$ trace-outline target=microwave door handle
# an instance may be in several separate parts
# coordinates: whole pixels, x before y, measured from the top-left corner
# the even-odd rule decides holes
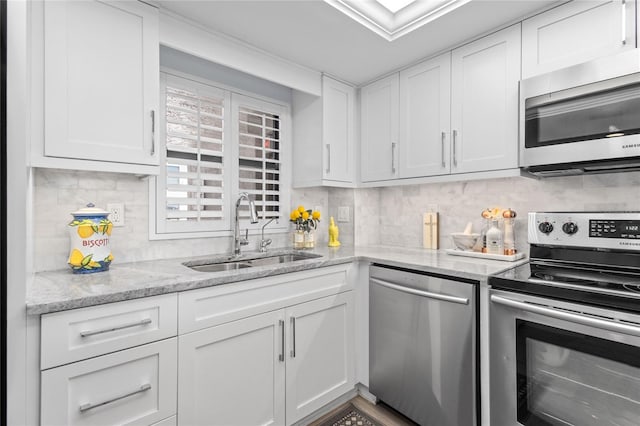
[[[491,301],[505,306],[538,314],[557,319],[572,322],[578,324],[619,333],[636,336],[640,337],[640,323],[637,326],[624,324],[608,320],[587,316],[552,308],[515,300],[496,295],[491,295]]]

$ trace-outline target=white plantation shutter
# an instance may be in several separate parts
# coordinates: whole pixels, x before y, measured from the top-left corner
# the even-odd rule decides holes
[[[255,202],[260,222],[254,225],[249,224],[248,203],[242,201],[239,211],[241,228],[259,229],[268,219],[281,217],[279,224],[271,224],[266,232],[288,229],[288,212],[284,217],[282,212],[289,210],[290,181],[290,147],[286,137],[289,124],[289,107],[238,94],[212,86],[204,80],[162,72],[161,77],[161,139],[165,145],[162,151],[162,169],[160,175],[150,182],[150,190],[156,202],[150,204],[150,238],[158,239],[208,237],[228,234],[232,231],[236,200],[239,192],[247,192]]]
[[[163,223],[158,229],[167,232],[187,232],[220,230],[229,229],[228,198],[229,188],[225,181],[230,173],[227,166],[230,150],[225,148],[226,131],[229,93],[216,88],[178,77],[165,75],[163,87],[164,116],[165,120],[163,128],[165,144],[164,169],[159,179],[164,179],[164,188],[159,188],[159,217]]]
[[[238,167],[239,171],[238,188],[239,192],[247,192],[254,201],[259,218],[264,219],[276,218],[280,216],[281,186],[281,160],[280,115],[276,112],[261,110],[243,106],[239,106],[238,119]],[[243,218],[248,218],[248,208],[243,208],[240,213]]]

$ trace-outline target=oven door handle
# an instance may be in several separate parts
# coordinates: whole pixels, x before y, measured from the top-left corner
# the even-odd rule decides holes
[[[550,317],[596,328],[640,337],[640,325],[635,326],[578,314],[557,309],[511,299],[496,295],[491,295],[491,301],[503,305],[513,308],[522,310]]]

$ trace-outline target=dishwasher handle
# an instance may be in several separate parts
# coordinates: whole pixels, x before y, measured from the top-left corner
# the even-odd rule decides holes
[[[376,278],[370,278],[370,282],[390,289],[399,291],[432,299],[437,300],[460,304],[467,305],[469,304],[469,299],[465,298],[447,295],[425,291],[403,286],[386,281],[381,280]]]

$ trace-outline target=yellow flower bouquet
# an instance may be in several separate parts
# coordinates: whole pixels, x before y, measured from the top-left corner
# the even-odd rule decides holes
[[[320,220],[321,215],[319,211],[313,211],[310,209],[306,209],[301,205],[295,209],[291,211],[290,216],[290,221],[294,223],[297,230],[309,231],[313,229],[317,229],[317,225]]]

